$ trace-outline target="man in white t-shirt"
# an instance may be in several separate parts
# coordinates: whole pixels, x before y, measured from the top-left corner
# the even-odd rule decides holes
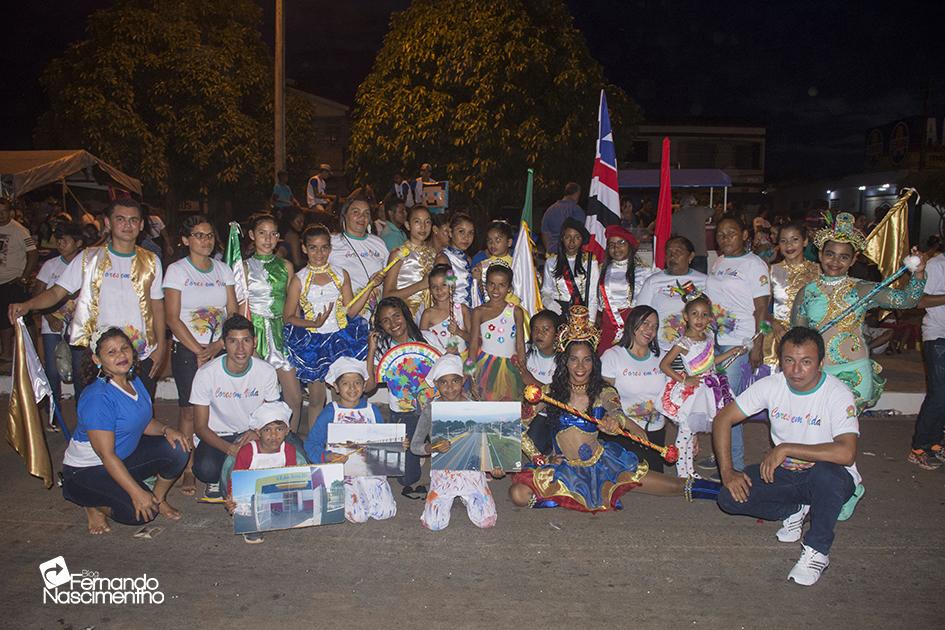
[[[383,240],[378,236],[368,233],[368,228],[371,222],[371,208],[369,199],[362,193],[356,191],[347,197],[340,213],[342,231],[331,236],[332,249],[329,258],[329,264],[334,268],[341,268],[348,272],[354,294],[358,293],[368,282],[369,278],[382,269],[388,260],[389,252]],[[373,298],[369,303],[369,310],[376,301]]]
[[[332,170],[330,164],[324,163],[320,165],[317,173],[309,179],[306,189],[306,194],[307,206],[311,209],[321,205],[324,210],[329,210],[332,197],[327,194],[327,180],[332,176]]]
[[[111,236],[106,246],[87,248],[72,260],[53,285],[28,301],[10,306],[10,316],[14,318],[33,310],[44,310],[58,304],[69,295],[77,293],[74,316],[70,328],[70,343],[73,347],[74,364],[88,357],[91,340],[95,333],[115,327],[123,330],[131,340],[139,361],[138,373],[153,399],[155,388],[155,377],[160,369],[166,347],[163,296],[163,270],[156,255],[136,245],[144,220],[140,204],[135,199],[126,198],[113,201],[106,210],[105,224]],[[74,380],[77,399],[84,384],[80,377]]]
[[[796,542],[801,539],[804,521],[810,514],[810,527],[803,541],[801,556],[787,578],[805,586],[814,584],[829,564],[829,551],[834,539],[834,528],[839,517],[848,518],[862,493],[855,459],[859,429],[855,401],[849,388],[837,378],[822,371],[825,352],[822,336],[811,328],[795,327],[782,338],[779,349],[780,373],[761,379],[739,395],[716,416],[713,425],[713,443],[724,487],[717,498],[720,508],[728,513],[784,522],[776,537],[782,542]],[[763,410],[768,411],[773,449],[767,453],[760,465],[747,466],[742,473],[732,467],[731,426]]]
[[[918,415],[908,461],[925,470],[934,470],[945,464],[945,447],[942,442],[945,429],[945,255],[939,254],[926,263],[926,285],[918,306],[927,309],[922,322],[923,352],[927,381],[927,392]]]
[[[264,403],[280,400],[281,392],[276,371],[271,365],[253,354],[255,350],[255,338],[252,322],[240,315],[233,315],[224,323],[222,332],[226,354],[203,365],[197,372],[191,388],[190,402],[194,407],[195,432],[200,441],[194,452],[193,472],[196,478],[208,484],[207,497],[219,496],[219,482],[222,466],[228,454],[235,456],[243,445],[260,437],[250,427],[252,413]]]
[[[3,312],[0,316],[0,344],[3,358],[11,361],[13,353],[13,329],[15,318],[10,315],[9,306],[28,297],[27,289],[38,261],[38,254],[35,242],[29,231],[13,218],[12,208],[8,200],[0,198],[0,308]]]

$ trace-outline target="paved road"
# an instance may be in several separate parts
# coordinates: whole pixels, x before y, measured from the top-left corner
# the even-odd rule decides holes
[[[480,464],[482,434],[477,432],[468,432],[452,443],[449,451],[439,455],[431,461],[433,469],[450,470],[478,470]]]
[[[506,498],[509,479],[492,482],[498,513],[497,527],[484,531],[473,526],[457,501],[449,528],[436,534],[420,527],[421,502],[402,498],[393,483],[399,513],[391,521],[336,525],[268,533],[263,545],[245,545],[221,507],[201,505],[172,493],[172,502],[185,512],[182,522],[154,521],[166,530],[153,540],[134,540],[132,528],[114,525],[111,535],[87,536],[82,512],[26,474],[22,462],[6,444],[0,444],[0,504],[7,507],[0,517],[0,567],[0,617],[7,628],[217,628],[256,627],[305,628],[372,627],[391,619],[401,628],[571,628],[575,627],[733,629],[784,627],[840,630],[868,628],[941,627],[945,469],[929,473],[904,463],[914,418],[868,418],[863,421],[857,466],[866,479],[867,493],[852,520],[839,524],[829,571],[815,588],[802,588],[785,581],[799,553],[799,546],[775,541],[777,525],[724,515],[713,504],[631,494],[624,497],[624,512],[594,516],[561,510],[516,509]],[[39,564],[63,554],[71,572],[96,569],[102,576],[136,577],[144,573],[159,580],[166,599],[162,606],[43,605]],[[748,461],[758,461],[769,446],[765,426],[751,423],[745,430]],[[176,419],[176,406],[160,403],[158,418]],[[59,462],[63,440],[55,434],[48,439]],[[6,401],[0,398],[0,417],[6,417]]]

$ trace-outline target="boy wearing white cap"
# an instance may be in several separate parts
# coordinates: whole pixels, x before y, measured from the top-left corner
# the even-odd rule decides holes
[[[448,527],[453,500],[458,496],[465,505],[470,521],[479,528],[494,527],[497,517],[494,499],[489,487],[486,473],[478,471],[431,470],[431,486],[426,498],[424,510],[420,520],[423,526],[435,532]],[[451,402],[471,400],[464,390],[464,376],[462,358],[453,354],[443,354],[436,362],[426,377],[427,382],[436,388],[438,393],[436,400]],[[421,413],[416,430],[410,444],[411,451],[418,456],[429,456],[433,452],[444,453],[450,450],[450,441],[443,439],[432,444],[428,442],[432,428],[432,405],[427,405]],[[493,478],[505,477],[505,473],[500,467],[490,471]]]
[[[236,504],[232,497],[231,473],[228,465],[232,460],[232,470],[252,470],[300,465],[307,463],[303,455],[299,453],[293,444],[286,441],[289,431],[289,425],[292,414],[291,408],[283,401],[264,402],[251,414],[249,428],[257,432],[259,439],[250,441],[241,447],[234,459],[229,456],[224,464],[221,479],[226,482],[227,496],[225,503],[227,510],[231,513],[235,510]],[[252,544],[263,543],[262,533],[243,534],[245,542]]]
[[[333,390],[333,401],[325,406],[317,418],[305,441],[305,451],[312,463],[343,463],[348,456],[326,451],[328,425],[332,423],[384,423],[383,418],[376,406],[366,400],[363,394],[368,371],[364,361],[348,357],[340,357],[329,366],[324,382]],[[345,501],[345,517],[349,522],[362,523],[369,519],[384,520],[396,516],[396,504],[387,478],[383,476],[370,476],[350,477],[346,476],[344,481]]]

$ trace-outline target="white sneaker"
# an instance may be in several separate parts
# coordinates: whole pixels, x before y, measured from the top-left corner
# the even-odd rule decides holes
[[[821,553],[803,544],[800,558],[789,574],[788,581],[792,580],[799,585],[810,586],[816,583],[829,565],[829,556]]]
[[[780,542],[791,543],[799,541],[801,539],[803,524],[810,509],[810,505],[802,505],[800,510],[782,521],[782,526],[776,533],[777,538]]]

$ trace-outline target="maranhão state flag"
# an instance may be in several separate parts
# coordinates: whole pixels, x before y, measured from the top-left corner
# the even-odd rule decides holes
[[[620,223],[620,208],[616,154],[607,105],[605,91],[601,91],[598,121],[600,126],[586,212],[585,226],[590,234],[590,240],[585,249],[596,257],[599,262],[603,261],[606,249],[606,240],[605,231],[608,226]]]

